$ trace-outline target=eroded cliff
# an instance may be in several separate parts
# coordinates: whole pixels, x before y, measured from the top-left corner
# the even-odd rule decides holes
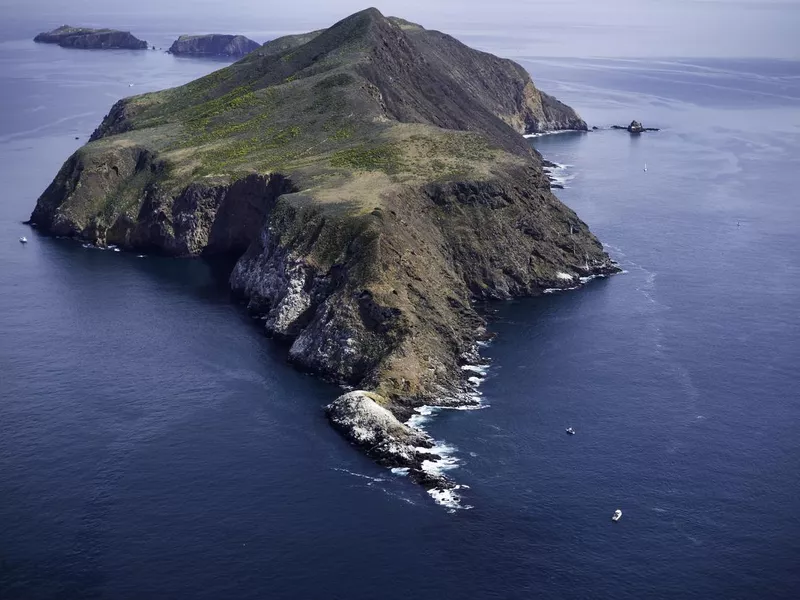
[[[126,99],[116,104],[87,144],[69,159],[39,200],[30,222],[50,233],[142,251],[188,256],[230,253],[240,256],[231,276],[231,288],[263,322],[268,332],[291,342],[289,356],[296,366],[369,393],[342,397],[329,408],[333,423],[380,462],[408,468],[413,478],[428,486],[448,483],[423,471],[416,437],[391,440],[384,431],[346,433],[346,422],[381,429],[390,415],[404,421],[417,406],[472,402],[461,365],[474,358],[475,342],[486,332],[472,301],[538,294],[547,288],[572,287],[584,277],[614,272],[616,268],[584,223],[552,194],[539,156],[521,135],[552,129],[586,129],[586,125],[572,109],[539,91],[519,64],[468,48],[452,37],[368,9],[319,32],[273,40],[235,64],[182,87]],[[367,446],[371,439],[382,440],[382,450]],[[397,449],[389,460],[385,448]]]
[[[242,57],[259,48],[258,43],[242,35],[207,34],[205,35],[182,35],[172,44],[168,51],[172,54],[186,56],[213,56]]]

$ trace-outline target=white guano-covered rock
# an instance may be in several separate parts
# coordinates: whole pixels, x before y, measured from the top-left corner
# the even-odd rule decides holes
[[[435,444],[433,439],[424,432],[404,424],[395,417],[393,413],[379,404],[383,399],[380,395],[366,391],[357,390],[342,395],[326,407],[327,416],[334,427],[352,443],[363,449],[366,453],[380,464],[387,467],[407,469],[407,473],[410,479],[430,489],[452,489],[455,485],[453,481],[441,474],[424,468],[424,464],[442,458],[430,450]]]
[[[400,421],[388,410],[379,404],[382,399],[379,395],[364,391],[353,391],[340,396],[325,409],[332,424],[351,442],[365,449],[368,454],[386,466],[420,468],[422,461],[430,457],[430,453],[423,453],[419,450],[433,447],[433,441],[426,433],[408,426]]]
[[[399,421],[390,411],[380,405],[376,400],[381,401],[379,394],[358,390],[347,393],[339,397],[326,408],[329,419],[338,428],[346,430],[351,441],[363,445],[373,445],[392,442],[417,447],[432,447],[433,441],[426,433],[412,428]]]

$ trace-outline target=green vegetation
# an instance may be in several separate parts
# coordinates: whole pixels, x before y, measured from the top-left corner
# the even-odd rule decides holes
[[[285,173],[323,199],[328,210],[346,210],[361,214],[371,211],[382,187],[393,185],[488,175],[496,161],[508,160],[509,156],[492,148],[481,134],[443,130],[432,125],[401,123],[386,118],[379,88],[361,74],[358,65],[369,61],[369,29],[363,22],[340,39],[318,42],[325,51],[310,47],[326,36],[317,32],[303,36],[288,36],[272,42],[234,64],[177,88],[130,98],[107,121],[113,130],[96,144],[112,148],[131,144],[149,149],[170,168],[162,170],[158,185],[174,192],[201,178],[227,182],[251,173]],[[110,202],[116,211],[138,195],[125,193],[124,198]],[[416,27],[411,23],[396,21],[406,30]],[[117,123],[124,124],[120,133],[113,135]]]
[[[336,167],[358,170],[373,171],[379,170],[390,174],[398,172],[401,166],[401,153],[396,147],[389,145],[384,145],[372,147],[363,144],[358,146],[335,152],[331,158],[331,164]]]
[[[330,137],[332,139],[338,141],[349,139],[353,136],[354,132],[354,128],[345,126],[346,127],[341,127],[333,132]]]

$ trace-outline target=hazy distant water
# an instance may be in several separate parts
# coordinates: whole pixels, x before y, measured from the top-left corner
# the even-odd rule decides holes
[[[624,123],[635,117],[665,130],[637,138],[613,131],[539,138],[534,144],[560,165],[568,187],[558,194],[589,223],[627,273],[572,293],[492,306],[492,327],[499,337],[484,353],[494,361],[483,386],[487,410],[443,413],[426,425],[432,434],[458,449],[457,481],[469,485],[463,501],[475,508],[450,513],[432,503],[422,490],[376,466],[346,445],[326,424],[321,409],[338,391],[286,366],[284,347],[266,339],[229,297],[214,270],[200,262],[162,260],[84,249],[78,244],[40,237],[20,224],[68,154],[81,144],[117,97],[188,81],[219,66],[152,53],[69,51],[7,38],[0,45],[0,137],[0,455],[0,598],[692,598],[797,598],[800,594],[800,444],[796,365],[800,360],[797,309],[800,292],[800,209],[795,183],[800,160],[800,64],[782,61],[529,59],[526,63],[540,85],[578,108],[590,124]],[[615,508],[624,510],[622,522],[610,523]]]

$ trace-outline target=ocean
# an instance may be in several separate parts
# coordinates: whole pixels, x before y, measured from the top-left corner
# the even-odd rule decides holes
[[[223,66],[218,62],[175,58],[160,52],[82,52],[31,43],[32,34],[53,24],[30,20],[0,29],[0,373],[0,599],[269,598],[609,598],[786,599],[800,597],[800,399],[797,389],[800,354],[800,210],[796,179],[800,164],[800,62],[773,59],[559,58],[537,56],[528,46],[515,55],[541,87],[574,107],[599,131],[545,136],[530,140],[557,167],[558,195],[589,224],[625,272],[574,291],[484,306],[495,337],[482,353],[491,362],[481,388],[482,410],[435,410],[417,419],[449,452],[452,478],[464,486],[458,506],[437,505],[425,491],[363,457],[328,426],[322,410],[340,391],[286,365],[286,346],[268,338],[226,292],[225,266],[85,248],[71,241],[43,237],[22,224],[64,160],[86,139],[116,98],[179,84]],[[634,120],[662,130],[635,137],[605,127]],[[508,50],[508,39],[463,37],[465,42]],[[166,46],[175,24],[144,37]]]

